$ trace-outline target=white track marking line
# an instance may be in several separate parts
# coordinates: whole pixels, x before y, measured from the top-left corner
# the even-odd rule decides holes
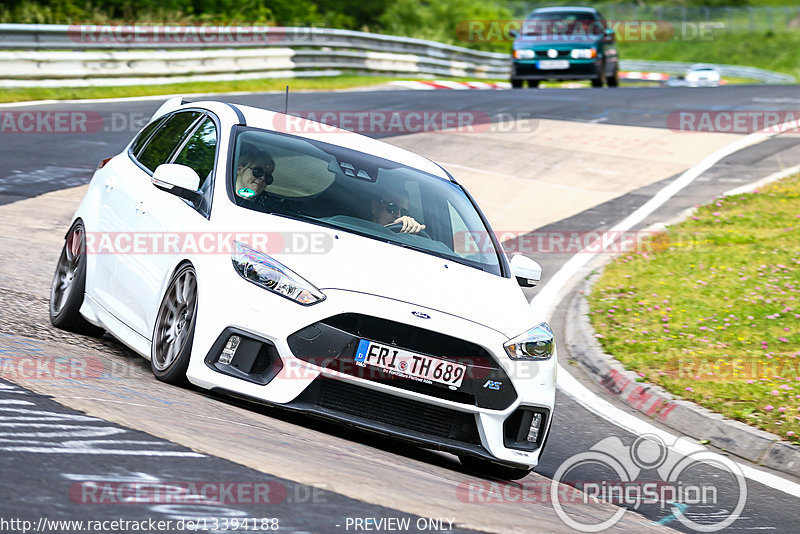
[[[723,193],[723,196],[731,196],[749,192],[775,181],[779,180],[787,176],[800,172],[800,164],[799,164],[772,174],[755,182],[737,187]]]
[[[631,413],[626,412],[613,405],[587,388],[566,371],[563,367],[559,366],[558,375],[558,384],[561,389],[577,402],[600,417],[621,428],[635,435],[650,434],[655,434],[667,443],[675,443],[681,446],[673,448],[679,453],[687,455],[707,450],[704,446],[684,440],[677,441],[678,436],[657,427]],[[800,496],[800,484],[791,481],[778,476],[755,468],[750,465],[734,461],[747,478],[796,497]]]
[[[720,160],[740,150],[767,140],[795,126],[793,120],[776,127],[752,133],[712,153],[659,191],[643,205],[607,232],[612,235],[626,231],[642,221]],[[558,365],[557,385],[564,392],[590,411],[625,430],[637,435],[650,433],[669,438],[673,443],[678,437],[659,428],[647,421],[624,411],[611,404],[579,383],[564,367]],[[543,314],[549,321],[556,305],[572,287],[570,280],[600,252],[585,254],[577,254],[570,258],[530,302],[532,309],[543,310]],[[746,477],[754,481],[796,497],[800,494],[800,485],[778,476],[756,469],[750,465],[736,462]],[[780,172],[786,175],[791,174],[795,167]],[[743,187],[731,191],[744,191]],[[776,173],[767,178],[775,179]],[[698,450],[705,449],[697,444]],[[761,184],[763,180],[750,185]]]

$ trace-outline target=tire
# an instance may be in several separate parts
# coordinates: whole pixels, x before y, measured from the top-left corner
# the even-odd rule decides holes
[[[523,86],[523,80],[517,79],[512,78],[510,81],[512,89],[521,89]]]
[[[81,221],[76,221],[68,232],[58,262],[51,286],[49,309],[49,315],[51,323],[58,328],[76,333],[98,337],[103,335],[104,329],[91,324],[82,317],[79,311],[83,303],[86,283],[86,253],[85,230]]]
[[[612,76],[607,78],[607,86],[610,87],[618,87],[619,84],[618,71],[615,70]]]
[[[528,80],[527,82],[528,88],[538,88],[540,84],[540,81],[538,80]]]
[[[534,469],[530,468],[515,467],[494,462],[480,458],[463,455],[459,455],[459,460],[465,468],[477,474],[494,478],[505,480],[518,480],[524,478]]]
[[[187,263],[178,269],[169,283],[156,317],[151,348],[151,369],[157,380],[176,385],[187,385],[186,372],[190,359],[196,322],[197,302],[197,278],[194,268]]]
[[[595,88],[601,88],[605,84],[607,84],[606,67],[605,61],[603,62],[600,67],[598,74],[598,77],[591,80],[591,85]]]

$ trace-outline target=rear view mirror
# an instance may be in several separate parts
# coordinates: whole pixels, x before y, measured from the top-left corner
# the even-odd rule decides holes
[[[512,257],[510,263],[512,271],[518,282],[521,287],[534,287],[541,281],[542,268],[535,260],[519,254]]]

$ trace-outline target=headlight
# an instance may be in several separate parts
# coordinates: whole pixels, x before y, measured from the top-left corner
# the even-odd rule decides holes
[[[552,331],[547,323],[543,322],[511,340],[503,346],[511,359],[520,360],[546,360],[552,357],[555,349],[554,336]]]
[[[597,50],[593,48],[584,48],[582,49],[573,49],[570,54],[572,58],[577,59],[591,59],[597,57]]]
[[[531,59],[535,57],[535,52],[532,50],[528,50],[525,49],[521,50],[514,50],[513,54],[514,58],[519,59]]]
[[[262,288],[290,299],[300,304],[309,305],[322,301],[326,298],[324,294],[312,284],[304,279],[287,267],[269,256],[259,252],[238,242],[234,242],[234,250],[232,254],[233,265],[237,272],[246,280]]]

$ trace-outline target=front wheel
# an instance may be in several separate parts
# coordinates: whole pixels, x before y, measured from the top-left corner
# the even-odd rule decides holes
[[[151,349],[151,369],[157,379],[171,384],[182,385],[186,384],[186,372],[190,358],[195,327],[197,307],[197,278],[194,268],[190,265],[183,265],[174,275],[166,291],[156,318]]]
[[[615,70],[612,76],[607,78],[607,86],[610,87],[618,87],[619,83],[618,71]]]
[[[494,462],[480,458],[464,455],[458,455],[459,459],[462,465],[469,470],[481,475],[487,476],[504,480],[518,480],[527,476],[534,469],[530,468],[515,467]]]
[[[104,330],[86,321],[80,314],[80,309],[83,303],[86,283],[86,250],[85,231],[81,221],[77,221],[68,232],[56,269],[51,286],[49,309],[49,316],[52,324],[61,329],[77,333],[99,337],[103,335]]]
[[[540,84],[540,81],[538,80],[527,80],[528,88],[534,89],[532,88],[538,88]]]
[[[523,80],[519,79],[512,78],[510,81],[512,89],[521,89],[523,86]]]

